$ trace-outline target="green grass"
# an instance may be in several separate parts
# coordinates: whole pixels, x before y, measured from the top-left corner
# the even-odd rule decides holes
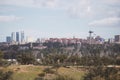
[[[6,67],[8,68],[4,70],[10,70],[14,72],[12,76],[13,80],[34,80],[37,76],[38,78],[38,74],[43,73],[43,70],[48,66],[41,66],[27,65],[13,65],[8,67]],[[75,79],[73,80],[82,80],[82,76],[83,76],[85,72],[79,70],[74,67],[67,68],[61,67],[57,70],[58,72],[58,74],[63,75],[69,76],[73,78]],[[49,76],[47,74],[46,78],[47,76],[48,78],[53,76],[53,79],[56,75],[53,74]],[[55,70],[54,68],[53,70]]]

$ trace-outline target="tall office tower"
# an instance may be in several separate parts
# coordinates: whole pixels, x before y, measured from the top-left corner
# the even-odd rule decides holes
[[[19,32],[16,32],[16,42],[19,42]]]
[[[22,31],[21,34],[21,43],[24,43],[25,41],[24,36],[25,38],[24,33],[24,31]]]
[[[11,41],[13,42],[17,41],[15,39],[15,32],[12,32],[11,35]]]
[[[6,37],[6,42],[9,43],[11,43],[11,37],[9,36]]]

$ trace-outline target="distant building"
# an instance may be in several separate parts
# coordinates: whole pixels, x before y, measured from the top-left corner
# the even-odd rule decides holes
[[[23,38],[25,38],[24,31],[22,31],[21,34],[21,43],[25,43],[25,39]]]
[[[28,36],[26,42],[27,40],[27,44],[28,43],[34,42],[33,38],[29,36]]]
[[[16,42],[20,42],[19,41],[20,35],[19,37],[19,32],[16,32]]]
[[[40,43],[41,42],[39,38],[36,40],[36,43]]]
[[[109,38],[108,41],[108,43],[114,43],[114,39],[113,38]]]
[[[106,41],[104,39],[99,36],[96,36],[95,39],[95,43],[98,44],[102,44]]]
[[[115,35],[115,43],[120,43],[120,35]]]
[[[11,37],[9,36],[6,37],[6,42],[9,43],[11,43]]]
[[[17,41],[15,39],[15,32],[12,32],[11,35],[11,41],[13,42]]]
[[[95,37],[90,36],[92,37],[87,37],[87,42],[90,44],[96,44],[96,42],[94,38]]]

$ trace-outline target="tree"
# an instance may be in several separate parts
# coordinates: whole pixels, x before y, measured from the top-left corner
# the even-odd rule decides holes
[[[0,66],[7,66],[8,64],[8,62],[3,59],[4,54],[2,53],[4,52],[0,51]]]
[[[1,50],[0,52],[0,60],[1,62],[3,58],[3,54]]]
[[[33,64],[35,63],[35,58],[31,52],[22,52],[24,53],[19,53],[21,54],[17,56],[17,61],[22,64],[24,65]]]
[[[11,80],[11,76],[13,72],[9,71],[5,72],[1,69],[0,70],[0,80]],[[5,65],[5,61],[3,61],[3,54],[1,50],[0,53],[0,66],[2,67],[4,63]]]
[[[79,55],[75,54],[77,55],[72,55],[68,58],[67,62],[72,63],[72,65],[76,65],[80,64],[80,59]]]
[[[10,71],[5,72],[1,70],[0,71],[0,80],[12,80],[11,76],[13,73],[14,72]]]
[[[84,80],[119,80],[120,76],[119,78],[119,69],[113,67],[109,67],[97,66],[98,67],[93,67],[89,69],[88,73],[84,76]]]

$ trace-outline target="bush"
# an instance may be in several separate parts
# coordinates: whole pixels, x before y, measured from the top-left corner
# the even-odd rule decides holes
[[[24,53],[20,53],[17,57],[18,64],[19,63],[24,65],[33,64],[36,62],[34,55],[31,53],[26,52]]]
[[[41,73],[37,75],[40,77],[44,77],[45,75],[45,73]]]
[[[75,80],[72,78],[67,76],[59,75],[54,79],[52,80]]]
[[[4,72],[1,70],[0,71],[0,80],[12,80],[11,77],[11,75],[14,73],[12,71]]]
[[[45,80],[43,78],[39,77],[37,78],[34,79],[36,80]]]
[[[105,67],[107,68],[103,67],[93,67],[95,68],[91,68],[87,74],[85,75],[84,80],[119,80],[120,79],[119,74],[119,69],[114,68],[110,67]]]
[[[56,72],[54,71],[49,68],[45,68],[43,71],[43,72],[53,74]]]

